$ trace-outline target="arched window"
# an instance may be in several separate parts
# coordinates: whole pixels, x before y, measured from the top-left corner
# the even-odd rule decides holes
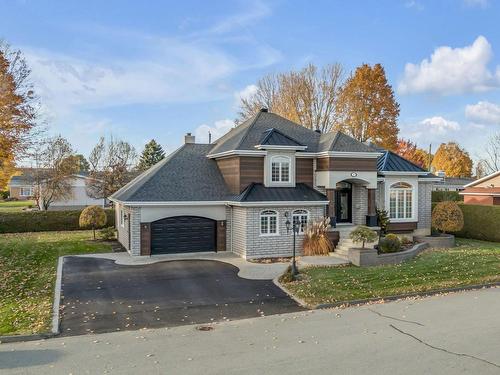
[[[270,210],[265,210],[260,213],[260,235],[278,235],[278,215],[276,211]]]
[[[389,213],[391,219],[409,219],[413,217],[413,190],[412,185],[404,182],[398,182],[391,185],[389,191]]]
[[[303,233],[306,228],[308,221],[309,214],[308,211],[304,210],[300,209],[302,210],[297,210],[293,211],[292,216],[293,223],[297,225],[300,225],[299,229],[299,233]]]
[[[271,182],[290,182],[290,158],[286,156],[274,156],[271,160]]]

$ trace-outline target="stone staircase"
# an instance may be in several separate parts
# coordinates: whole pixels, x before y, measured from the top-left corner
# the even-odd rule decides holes
[[[358,226],[355,225],[338,225],[337,228],[331,230],[339,232],[339,240],[338,244],[335,248],[334,252],[330,254],[338,257],[348,260],[348,253],[350,248],[357,247],[361,247],[361,244],[355,244],[349,237],[350,233]],[[365,248],[373,248],[378,242],[374,242],[365,244]]]

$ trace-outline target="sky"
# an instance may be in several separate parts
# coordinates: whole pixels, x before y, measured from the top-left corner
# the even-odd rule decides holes
[[[347,74],[363,63],[382,63],[400,105],[400,135],[427,149],[432,142],[434,151],[441,142],[456,141],[466,148],[474,159],[481,157],[488,137],[500,130],[500,0],[472,0],[286,1],[282,0],[206,1],[87,1],[1,0],[0,39],[5,39],[14,48],[22,50],[32,71],[32,80],[41,99],[49,133],[66,137],[77,151],[87,156],[101,135],[131,142],[140,153],[148,140],[155,138],[169,153],[181,145],[186,132],[195,133],[198,142],[207,142],[209,129],[215,138],[229,131],[237,115],[239,99],[252,93],[259,78],[267,74],[301,68],[310,62],[320,66],[331,63],[342,63]]]

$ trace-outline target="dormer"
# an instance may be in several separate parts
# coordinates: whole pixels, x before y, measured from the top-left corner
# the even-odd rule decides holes
[[[271,128],[263,132],[261,140],[255,148],[259,150],[265,150],[266,154],[264,160],[264,185],[267,187],[294,187],[296,182],[296,153],[307,150],[307,146],[290,137],[276,129]]]

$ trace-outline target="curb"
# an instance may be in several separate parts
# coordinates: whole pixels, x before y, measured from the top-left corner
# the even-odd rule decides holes
[[[5,343],[10,343],[41,340],[52,338],[60,334],[59,324],[60,320],[59,312],[61,295],[62,276],[62,272],[65,255],[58,258],[58,262],[56,274],[56,280],[54,290],[54,295],[52,313],[52,323],[51,332],[37,334],[17,335],[0,336],[0,344]]]
[[[280,275],[272,280],[274,284],[282,290],[292,299],[299,305],[307,309],[315,309],[315,307],[306,303],[306,302],[298,297],[297,297],[287,289],[284,285],[279,282],[279,279]]]
[[[486,284],[472,285],[467,286],[450,288],[433,290],[422,292],[413,293],[389,296],[378,298],[379,297],[364,299],[344,301],[333,303],[319,304],[312,307],[314,309],[324,309],[340,307],[344,307],[357,306],[377,302],[394,301],[414,297],[422,297],[433,296],[441,294],[465,291],[470,291],[482,289],[486,289],[500,287],[500,282]]]

